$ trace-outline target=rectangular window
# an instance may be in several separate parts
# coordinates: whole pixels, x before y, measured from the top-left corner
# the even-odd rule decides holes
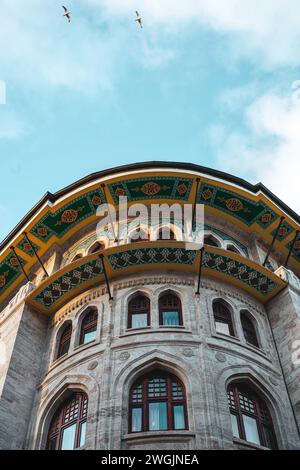
[[[168,429],[167,422],[167,404],[164,402],[159,402],[155,403],[150,403],[149,406],[149,430],[152,431],[166,430]]]
[[[133,408],[132,411],[132,418],[131,423],[132,421],[131,427],[131,431],[134,432],[141,432],[142,430],[142,408]]]
[[[185,429],[185,421],[184,406],[182,405],[175,405],[173,409],[174,409],[174,429],[177,430],[181,430]]]
[[[230,334],[229,325],[227,323],[223,323],[223,322],[216,321],[215,324],[216,332],[222,334],[230,336]]]
[[[85,445],[86,435],[86,422],[85,422],[81,424],[80,436],[79,447],[81,447]]]
[[[166,312],[162,312],[162,324],[168,326],[176,326],[180,325],[179,316],[179,312],[177,311],[168,311]]]
[[[260,445],[260,441],[257,424],[256,419],[250,417],[245,415],[243,415],[243,421],[245,430],[246,440],[253,443]]]
[[[62,438],[61,449],[64,450],[73,450],[75,445],[75,438],[76,428],[76,424],[75,424],[71,426],[65,429],[64,429]]]
[[[233,435],[235,437],[240,438],[240,435],[238,425],[237,416],[233,414],[231,414],[231,423]]]
[[[96,330],[92,330],[94,331],[86,331],[84,334],[83,340],[83,344],[86,344],[90,342],[95,340],[96,338]]]
[[[131,328],[143,328],[148,326],[148,317],[147,313],[138,313],[136,314],[132,314],[131,319]]]

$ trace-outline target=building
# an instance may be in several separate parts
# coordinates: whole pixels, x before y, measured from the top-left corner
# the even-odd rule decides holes
[[[261,184],[253,185],[233,176],[191,164],[180,163],[150,162],[111,169],[91,175],[54,194],[47,193],[0,245],[0,449],[84,448],[89,449],[250,449],[263,448],[300,449],[300,234],[300,217]],[[135,240],[132,234],[132,217],[128,218],[129,232],[125,239],[97,235],[97,209],[104,201],[116,205],[121,195],[128,197],[128,204],[142,203],[149,207],[151,203],[205,204],[205,251],[190,249],[178,237],[179,220],[173,217],[169,225],[172,237],[165,239],[162,224],[138,227],[147,235],[145,240]],[[148,240],[148,230],[155,234],[156,241]]]

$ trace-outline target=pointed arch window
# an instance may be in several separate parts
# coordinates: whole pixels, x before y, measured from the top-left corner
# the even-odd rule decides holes
[[[216,332],[225,335],[231,336],[235,336],[234,334],[234,330],[233,326],[231,313],[228,307],[221,301],[215,301],[213,304],[213,309],[215,325]]]
[[[60,336],[58,348],[57,358],[59,358],[68,353],[70,345],[72,333],[72,324],[68,323],[63,330]]]
[[[182,313],[182,308],[181,301],[178,296],[170,292],[161,295],[159,299],[159,321],[160,325],[165,326],[183,326]]]
[[[90,248],[88,252],[89,255],[94,254],[98,252],[103,250],[105,247],[105,245],[103,243],[97,242],[93,244]]]
[[[259,348],[259,344],[258,340],[254,323],[252,319],[250,318],[248,313],[242,310],[241,315],[241,322],[244,336],[247,342],[252,345],[258,348]]]
[[[142,294],[139,294],[129,301],[128,306],[128,328],[145,328],[150,326],[150,301],[148,297]]]
[[[176,376],[160,371],[156,371],[152,373],[144,376],[136,381],[132,386],[130,392],[129,406],[130,410],[129,432],[163,431],[172,430],[183,430],[188,429],[188,424],[185,388],[183,384]]]
[[[238,254],[240,254],[240,252],[234,245],[230,244],[226,246],[227,251],[228,251]]]
[[[214,247],[220,247],[220,245],[218,241],[211,235],[208,235],[204,236],[204,244]]]
[[[267,405],[263,399],[253,390],[245,384],[241,383],[230,384],[227,391],[228,393],[228,400],[231,417],[232,429],[234,436],[252,443],[270,448],[271,449],[276,449],[277,445],[272,418]]]
[[[79,344],[86,344],[96,339],[97,327],[98,317],[98,313],[96,308],[89,308],[84,316],[84,317],[81,324],[80,339]]]
[[[74,262],[82,258],[84,256],[81,254],[77,254],[72,260],[72,262]]]
[[[74,392],[58,409],[52,419],[49,429],[47,447],[48,450],[72,450],[84,446],[86,435],[86,427],[88,404],[88,399],[87,395],[81,392]]]

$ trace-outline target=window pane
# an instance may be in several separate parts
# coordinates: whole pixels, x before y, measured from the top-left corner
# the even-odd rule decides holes
[[[179,324],[179,315],[178,311],[169,311],[167,312],[162,312],[162,317],[163,325],[174,326],[180,325]]]
[[[230,335],[230,332],[228,324],[226,323],[216,321],[215,324],[216,328],[216,332],[219,333],[227,335]]]
[[[147,327],[148,322],[147,319],[147,313],[139,313],[137,314],[132,314],[131,320],[132,328],[140,328]]]
[[[238,425],[237,416],[233,414],[231,414],[231,421],[233,436],[239,438],[240,436]]]
[[[69,348],[70,344],[70,341],[68,341],[61,345],[61,347],[59,353],[59,357],[63,356],[63,355],[68,353]]]
[[[84,333],[83,344],[86,344],[90,342],[95,340],[96,338],[96,330],[92,331],[88,331]]]
[[[182,405],[175,405],[174,408],[174,429],[177,430],[185,429],[185,425],[184,406]]]
[[[132,427],[131,431],[134,432],[141,432],[142,430],[142,409],[140,408],[133,408],[132,411]]]
[[[253,443],[260,445],[260,440],[258,432],[257,424],[256,419],[250,417],[245,415],[243,415],[243,419],[246,437],[246,440]]]
[[[81,447],[85,445],[86,435],[86,422],[85,422],[81,424],[80,437],[79,443],[79,447]]]
[[[61,448],[63,450],[73,450],[74,448],[74,444],[76,428],[76,424],[73,425],[67,428],[63,431],[63,434]]]
[[[164,402],[159,402],[157,403],[150,403],[149,406],[149,430],[151,431],[162,430],[167,430],[167,404]]]

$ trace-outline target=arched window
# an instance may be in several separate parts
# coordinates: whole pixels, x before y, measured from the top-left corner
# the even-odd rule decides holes
[[[245,384],[241,383],[234,384],[230,384],[228,388],[228,399],[231,417],[232,428],[234,436],[256,444],[264,446],[273,449],[277,448],[276,438],[271,416],[267,405],[263,399],[253,390]]]
[[[241,322],[244,335],[245,338],[247,342],[254,346],[259,347],[258,339],[257,336],[255,326],[251,318],[250,318],[248,313],[242,310],[241,315]]]
[[[176,376],[159,371],[156,371],[152,373],[144,376],[136,381],[131,388],[129,405],[130,411],[129,428],[129,432],[163,431],[170,430],[184,430],[188,428],[185,388],[180,380]]]
[[[131,299],[128,305],[128,328],[144,328],[150,325],[150,302],[149,298],[144,295],[140,294]]]
[[[72,260],[72,262],[74,262],[82,258],[83,257],[82,254],[77,254]]]
[[[81,447],[85,444],[87,412],[88,406],[88,399],[87,395],[81,392],[74,392],[58,409],[52,419],[49,429],[47,447],[48,450],[72,450]]]
[[[90,248],[88,252],[89,255],[96,253],[104,249],[105,247],[105,245],[103,243],[97,242],[93,244]]]
[[[182,317],[182,309],[181,302],[177,295],[170,292],[160,295],[159,302],[159,321],[160,325],[167,326],[179,326],[183,324]]]
[[[221,301],[214,301],[213,304],[214,319],[215,323],[216,332],[222,334],[232,336],[234,336],[234,330],[232,322],[231,312],[230,311],[225,304]]]
[[[97,325],[98,316],[97,309],[95,308],[89,308],[83,318],[81,325],[80,339],[79,344],[86,344],[96,339]]]
[[[68,353],[70,345],[72,332],[72,325],[69,321],[63,330],[60,336],[59,343],[58,347],[57,358],[59,358]]]
[[[230,244],[226,246],[227,251],[228,251],[238,254],[240,254],[239,250],[234,246],[234,245]]]
[[[150,237],[150,234],[141,228],[139,227],[136,228],[136,229],[131,232],[129,238],[131,243],[138,242],[149,241]]]
[[[173,230],[166,226],[159,229],[157,237],[157,240],[176,240],[175,234]]]
[[[204,244],[215,247],[220,247],[220,245],[218,241],[211,235],[208,235],[204,236]]]

